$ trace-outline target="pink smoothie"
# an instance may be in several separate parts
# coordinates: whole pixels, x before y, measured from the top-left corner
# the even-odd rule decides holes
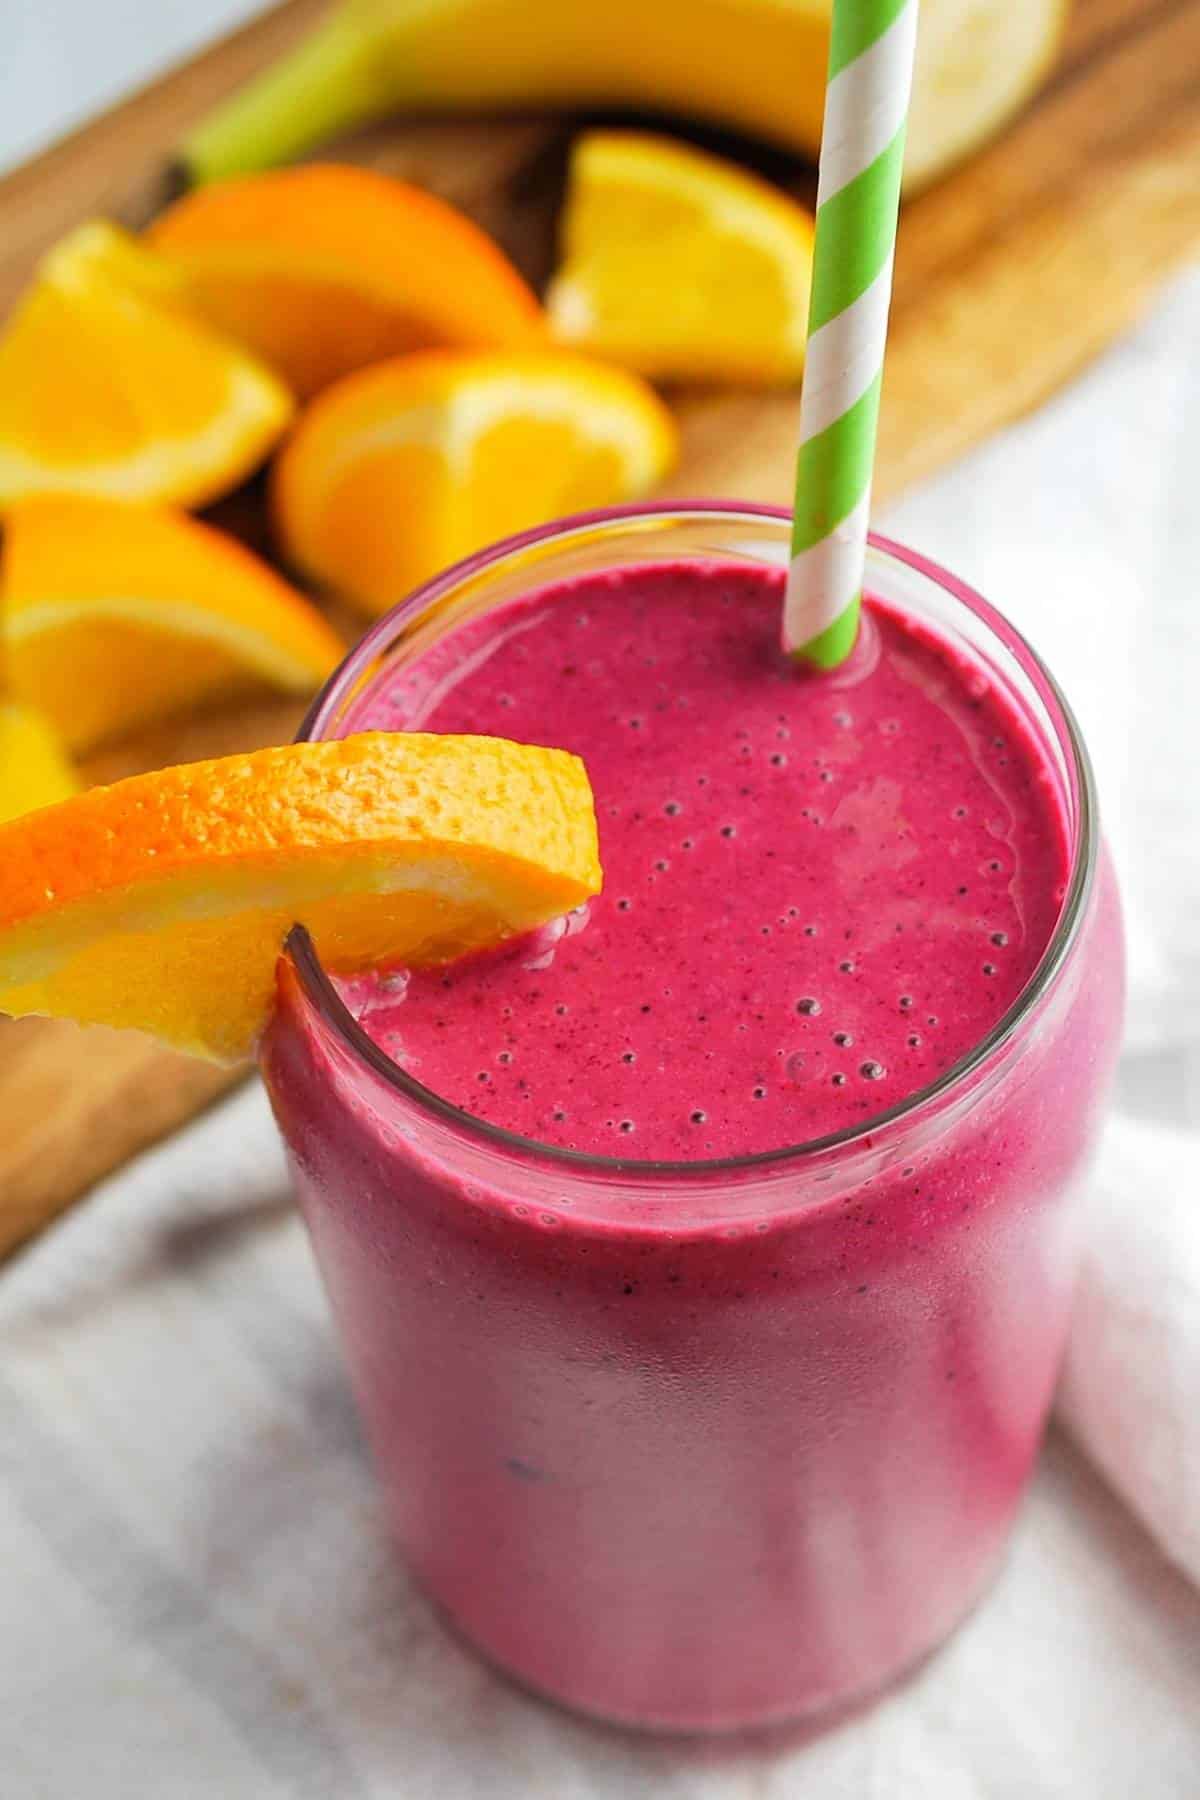
[[[457,629],[365,695],[343,725],[488,732],[573,748],[586,758],[596,796],[606,890],[584,915],[472,966],[342,984],[350,1013],[405,1073],[477,1120],[603,1164],[490,1137],[406,1091],[320,1009],[318,977],[287,968],[263,1064],[402,1543],[415,1572],[460,1629],[499,1663],[542,1691],[614,1719],[685,1729],[745,1725],[832,1709],[885,1683],[932,1648],[972,1603],[995,1564],[1037,1445],[1065,1328],[1075,1246],[1070,1198],[1108,1082],[1120,1016],[1120,935],[1111,881],[1103,864],[1069,959],[1013,1036],[952,1089],[838,1147],[721,1170],[704,1161],[779,1150],[874,1120],[946,1072],[985,1038],[1028,983],[1054,932],[1070,870],[1070,828],[1061,778],[1014,701],[924,626],[873,603],[855,665],[834,680],[800,676],[778,655],[779,575],[758,565],[724,562],[649,566],[542,590]],[[648,1158],[692,1165],[656,1173]]]
[[[545,1143],[608,1156],[688,1160],[770,1150],[816,1138],[881,1112],[933,1080],[986,1035],[1024,986],[1048,942],[1064,893],[1069,858],[1060,800],[1020,719],[937,642],[879,606],[871,609],[862,666],[841,684],[799,675],[778,650],[779,582],[770,573],[728,564],[642,570],[634,578],[598,577],[524,599],[444,640],[403,683],[369,699],[355,725],[495,734],[568,748],[585,758],[595,795],[606,886],[584,917],[490,961],[357,988],[350,999],[369,1033],[418,1080],[479,1117]]]

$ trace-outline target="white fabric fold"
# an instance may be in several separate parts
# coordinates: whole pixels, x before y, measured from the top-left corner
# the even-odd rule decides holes
[[[1089,1193],[1089,1214],[1071,1335],[1058,1401],[1059,1415],[1115,1487],[1135,1509],[1165,1551],[1200,1587],[1200,1143],[1195,1135],[1116,1118],[1110,1126]]]

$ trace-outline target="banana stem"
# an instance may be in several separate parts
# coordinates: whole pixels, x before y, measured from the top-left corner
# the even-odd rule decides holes
[[[205,118],[182,143],[180,157],[186,174],[195,185],[268,168],[298,157],[315,144],[390,110],[379,76],[377,49],[360,22],[344,7],[336,10],[289,53]]]

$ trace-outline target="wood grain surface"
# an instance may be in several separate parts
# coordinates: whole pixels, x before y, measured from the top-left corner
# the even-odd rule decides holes
[[[905,207],[882,417],[877,496],[883,500],[948,462],[1043,400],[1127,326],[1168,275],[1200,251],[1200,0],[1078,0],[1055,74],[1024,118],[967,166]],[[0,1253],[22,1241],[106,1173],[207,1104],[233,1077],[130,1036],[39,1021],[0,1021]],[[0,182],[0,309],[12,303],[41,251],[77,222],[100,212],[137,228],[172,192],[171,150],[187,126],[300,35],[323,12],[326,0],[291,0]],[[532,280],[541,282],[550,268],[567,148],[579,119],[524,116],[391,122],[340,143],[337,154],[418,181],[464,207],[502,242]],[[797,418],[796,395],[682,392],[674,396],[685,452],[668,492],[787,501]],[[288,738],[299,720],[295,706],[266,702],[144,735],[93,758],[85,773],[102,781],[145,767]],[[814,172],[795,159],[674,122],[671,127],[754,163],[779,184],[811,199]],[[218,520],[265,548],[260,492],[253,487],[216,510]]]

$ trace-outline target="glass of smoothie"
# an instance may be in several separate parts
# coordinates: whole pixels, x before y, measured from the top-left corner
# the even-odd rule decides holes
[[[458,1630],[499,1666],[540,1693],[615,1722],[682,1731],[740,1728],[843,1710],[920,1662],[970,1609],[997,1567],[1035,1453],[1063,1344],[1075,1262],[1078,1190],[1113,1068],[1122,1004],[1122,931],[1086,753],[1064,699],[1031,649],[994,609],[949,574],[899,545],[873,539],[858,648],[834,674],[805,673],[778,648],[790,520],[772,509],[717,504],[652,506],[571,519],[502,543],[435,580],[377,624],[330,682],[305,727],[312,738],[375,728],[487,733],[572,749],[586,760],[596,798],[605,889],[585,912],[473,962],[335,981],[298,930],[280,967],[280,1003],[263,1045],[264,1070],[401,1546],[416,1577]]]

